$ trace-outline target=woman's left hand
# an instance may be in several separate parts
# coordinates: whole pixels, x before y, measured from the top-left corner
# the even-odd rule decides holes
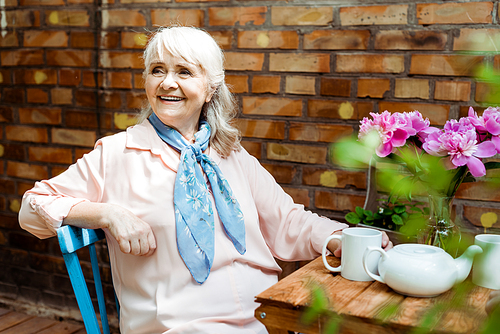
[[[489,314],[496,308],[500,306],[500,290],[493,290],[495,291],[491,291],[489,297],[488,301],[486,305],[486,312]]]
[[[340,240],[336,239],[331,239],[333,240],[330,240],[327,247],[333,255],[337,257],[341,257],[342,245]],[[391,250],[389,249],[393,248],[393,244],[386,233],[382,231],[382,248],[386,251]],[[341,229],[340,231],[337,231],[333,234],[342,234],[342,233]]]

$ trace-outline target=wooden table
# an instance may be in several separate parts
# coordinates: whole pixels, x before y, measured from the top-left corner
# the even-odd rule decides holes
[[[395,292],[386,285],[378,282],[356,282],[345,279],[339,274],[332,274],[324,266],[320,257],[286,277],[270,288],[256,296],[256,301],[262,304],[256,309],[255,317],[265,325],[270,334],[283,334],[293,331],[310,334],[317,333],[326,333],[325,328],[337,325],[338,333],[349,334],[376,334],[409,333],[413,330],[419,333],[460,333],[467,334],[476,333],[485,322],[487,315],[484,308],[491,290],[473,285],[469,280],[441,295],[433,298],[423,298],[407,297]],[[304,324],[304,313],[312,304],[316,304],[322,299],[311,300],[311,291],[319,286],[323,290],[327,300],[324,311],[310,324]],[[338,266],[340,262],[339,258],[329,257],[328,261],[333,266]]]

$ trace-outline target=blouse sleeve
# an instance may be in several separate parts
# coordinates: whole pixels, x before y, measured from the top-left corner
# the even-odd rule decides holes
[[[61,174],[53,178],[35,183],[35,186],[24,194],[19,215],[19,222],[21,227],[41,239],[52,237],[56,234],[56,230],[62,225],[63,220],[68,214],[72,207],[81,202],[86,201],[99,202],[102,197],[103,171],[102,145],[97,145],[93,151],[85,155]]]
[[[303,205],[294,203],[293,199],[285,192],[272,176],[255,158],[244,152],[245,160],[249,170],[248,175],[259,217],[261,230],[266,241],[274,256],[282,260],[289,261],[308,260],[316,257],[321,254],[323,244],[326,238],[334,232],[348,227],[348,225],[331,220],[306,210]]]

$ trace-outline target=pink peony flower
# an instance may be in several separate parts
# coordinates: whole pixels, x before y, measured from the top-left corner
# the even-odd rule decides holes
[[[430,126],[430,122],[428,118],[424,119],[419,111],[413,111],[411,112],[406,112],[399,114],[401,118],[405,119],[406,125],[405,129],[410,133],[410,137],[416,135],[418,139],[423,143],[430,133],[440,130],[437,128]]]
[[[364,137],[369,133],[373,131],[377,132],[381,141],[380,146],[376,149],[377,156],[384,157],[391,153],[395,147],[400,147],[405,145],[406,141],[410,136],[419,135],[419,137],[425,137],[429,134],[427,132],[430,128],[428,119],[423,119],[422,115],[417,111],[406,113],[391,113],[385,110],[382,114],[370,113],[374,120],[371,120],[365,117],[361,122],[359,136],[360,139]]]
[[[500,107],[490,107],[484,110],[483,115],[478,117],[477,114],[472,107],[470,107],[468,117],[472,123],[479,132],[484,132],[480,136],[481,139],[485,137],[484,133],[488,133],[491,134],[491,140],[495,145],[498,154],[500,151]]]
[[[444,126],[444,131],[447,132],[459,132],[476,131],[476,129],[469,118],[465,117],[458,120],[452,119],[446,122]]]
[[[404,122],[406,131],[408,132],[410,136],[416,135],[421,132],[429,128],[430,122],[427,118],[425,120],[419,111],[411,111],[413,112],[396,113],[397,117]]]
[[[409,135],[401,126],[401,122],[397,116],[385,110],[382,114],[370,113],[373,118],[373,121],[365,117],[361,122],[360,129],[358,137],[361,139],[370,133],[374,131],[378,133],[381,143],[376,150],[377,156],[384,157],[391,153],[394,147],[399,147],[404,145]]]
[[[449,159],[453,166],[457,167],[467,165],[472,175],[476,177],[484,176],[486,173],[485,167],[480,158],[490,157],[496,154],[495,144],[490,141],[485,141],[479,144],[477,138],[476,129],[471,121],[463,117],[460,121],[451,120],[446,123],[443,130],[433,132],[427,138],[423,145],[424,150],[428,153],[435,156],[449,156]]]

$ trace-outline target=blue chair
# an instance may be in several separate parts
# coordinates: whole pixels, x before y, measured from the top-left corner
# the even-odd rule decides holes
[[[96,291],[103,334],[110,334],[103,290],[101,281],[95,244],[96,242],[105,238],[105,233],[101,230],[84,229],[67,225],[65,225],[57,230],[58,240],[71,282],[84,323],[87,334],[101,334],[101,332],[94,307],[91,299],[78,257],[76,253],[77,250],[88,246]],[[118,313],[119,313],[119,306],[115,295]]]

